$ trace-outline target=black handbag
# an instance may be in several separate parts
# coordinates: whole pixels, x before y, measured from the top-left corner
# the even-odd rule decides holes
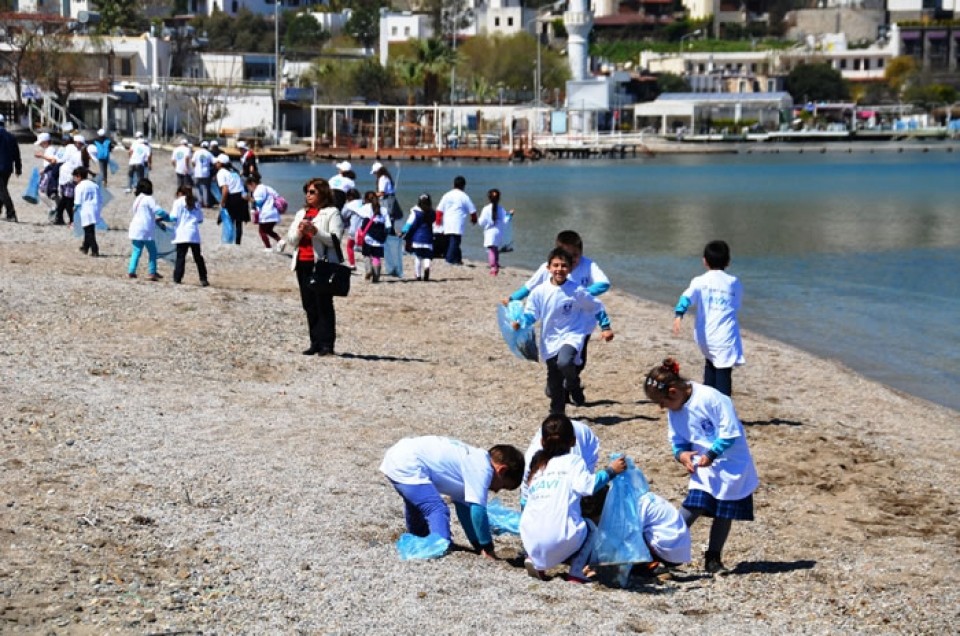
[[[316,261],[309,282],[315,293],[344,297],[349,295],[352,270],[348,267],[339,263],[334,263],[324,260]],[[343,261],[338,235],[332,235],[333,244],[339,259]]]

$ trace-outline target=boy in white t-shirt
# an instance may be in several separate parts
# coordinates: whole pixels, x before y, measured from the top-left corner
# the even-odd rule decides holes
[[[683,316],[691,305],[696,306],[697,310],[694,334],[696,342],[705,358],[704,377],[703,384],[714,388],[728,396],[732,396],[732,368],[745,363],[737,315],[742,302],[743,290],[739,280],[724,271],[730,262],[730,248],[724,240],[714,240],[704,247],[703,262],[708,271],[704,274],[694,278],[681,296],[676,306],[673,327],[674,336],[679,334]]]
[[[473,548],[485,557],[496,558],[486,510],[488,491],[513,490],[519,487],[524,468],[524,458],[519,450],[510,445],[497,445],[486,451],[449,438],[436,435],[402,439],[387,451],[380,468],[404,501],[407,530],[413,535],[424,537],[432,534],[451,540],[449,510],[441,495],[449,497],[454,504],[463,529]]]

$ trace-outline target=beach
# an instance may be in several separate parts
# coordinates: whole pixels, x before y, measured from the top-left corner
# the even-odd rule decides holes
[[[211,287],[201,288],[189,256],[183,285],[173,285],[170,264],[160,263],[161,282],[127,279],[129,204],[122,173],[111,176],[113,198],[104,215],[113,230],[98,233],[101,258],[84,257],[69,229],[47,225],[46,209],[19,200],[33,163],[32,146],[23,145],[25,176],[10,180],[20,223],[0,223],[0,411],[3,451],[0,479],[0,631],[7,633],[399,634],[506,633],[952,633],[960,616],[960,528],[957,521],[959,440],[958,413],[886,388],[840,366],[746,331],[747,364],[734,372],[734,400],[760,474],[754,522],[735,524],[723,556],[731,575],[710,578],[700,568],[709,525],[704,519],[693,527],[695,561],[664,583],[632,579],[626,588],[530,579],[518,561],[519,538],[497,537],[498,562],[459,549],[434,562],[400,562],[393,544],[404,530],[402,502],[378,470],[384,451],[403,436],[443,434],[483,448],[507,442],[524,450],[547,411],[543,367],[510,356],[495,326],[495,304],[525,281],[529,273],[508,266],[494,278],[482,262],[454,268],[438,262],[427,284],[408,279],[371,284],[354,275],[351,296],[337,300],[337,356],[305,357],[306,325],[289,259],[265,251],[250,224],[241,246],[222,245],[212,212],[201,228]],[[684,375],[699,381],[703,362],[686,325],[681,337],[671,335],[672,309],[623,294],[615,283],[603,298],[617,335],[611,343],[593,342],[584,376],[587,405],[567,413],[592,425],[605,453],[626,452],[644,470],[653,490],[678,506],[687,492],[684,471],[670,456],[664,413],[642,395],[642,377],[667,354],[680,360]],[[169,210],[176,182],[166,153],[157,151],[152,174],[159,204]],[[455,543],[469,545],[454,519]],[[515,508],[516,491],[500,497]]]

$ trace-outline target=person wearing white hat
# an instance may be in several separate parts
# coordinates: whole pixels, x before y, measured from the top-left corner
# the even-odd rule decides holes
[[[16,222],[17,218],[12,198],[9,193],[8,184],[14,171],[18,177],[22,174],[22,162],[18,143],[13,135],[6,129],[4,116],[0,113],[0,209],[6,208],[6,216],[4,217],[7,221]]]
[[[249,206],[244,196],[245,189],[242,177],[233,169],[228,155],[221,153],[214,159],[217,170],[216,179],[220,194],[220,199],[219,203],[221,210],[225,209],[234,225],[235,229],[235,244],[240,245],[243,231],[243,224],[250,221]],[[218,217],[218,225],[223,222],[222,215]]]
[[[377,176],[377,184],[376,191],[379,201],[380,207],[380,211],[384,218],[389,235],[395,234],[394,222],[401,219],[403,215],[402,211],[396,201],[396,194],[394,180],[388,169],[381,162],[375,162],[371,168],[371,174]]]
[[[97,161],[99,168],[97,179],[98,186],[105,187],[108,185],[108,177],[109,171],[110,155],[114,147],[113,142],[107,135],[107,131],[102,128],[97,131],[97,136],[87,149],[88,154]]]
[[[338,170],[338,174],[329,179],[329,184],[333,193],[336,207],[341,211],[346,201],[346,195],[351,189],[355,189],[355,174],[349,161],[345,160],[335,164],[335,168]]]
[[[191,152],[188,139],[181,139],[180,144],[171,152],[171,164],[174,168],[177,181],[177,189],[184,187],[192,187],[191,168]]]
[[[253,176],[260,178],[259,166],[258,161],[254,152],[243,140],[237,142],[237,146],[242,152],[240,160],[241,168],[241,174],[243,178],[247,178]]]
[[[47,132],[40,132],[34,144],[40,148],[33,154],[39,161],[39,168],[41,175],[39,193],[48,207],[48,217],[50,222],[54,222],[56,214],[56,199],[58,195],[58,169],[59,163],[58,150],[51,142],[51,135]]]
[[[132,192],[134,187],[145,177],[150,154],[150,150],[143,137],[142,132],[137,131],[134,139],[128,151],[129,156],[128,163],[128,186],[125,190],[126,194]]]
[[[195,185],[197,193],[197,200],[202,207],[213,207],[216,203],[216,199],[212,196],[211,187],[211,180],[212,168],[214,161],[214,156],[208,149],[211,144],[207,141],[202,141],[199,148],[193,152],[191,159],[193,171],[193,181]]]

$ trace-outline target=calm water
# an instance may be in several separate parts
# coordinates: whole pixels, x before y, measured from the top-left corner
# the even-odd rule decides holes
[[[740,316],[744,327],[843,363],[865,375],[910,393],[960,410],[960,153],[928,153],[663,156],[631,160],[550,162],[513,165],[485,163],[387,164],[397,178],[401,202],[408,208],[419,192],[430,192],[436,202],[458,173],[467,177],[467,191],[480,208],[489,186],[502,189],[504,206],[515,209],[515,252],[503,256],[504,264],[533,268],[543,261],[558,230],[575,229],[584,237],[586,252],[601,264],[617,288],[672,306],[690,278],[702,272],[700,256],[705,241],[725,238],[734,252],[730,271],[743,280],[746,301]],[[299,186],[308,175],[331,176],[333,166],[301,163],[264,165],[265,178],[294,202],[300,201]],[[479,230],[467,235],[464,251],[469,258],[484,260]],[[373,187],[366,165],[357,167],[360,190]]]

